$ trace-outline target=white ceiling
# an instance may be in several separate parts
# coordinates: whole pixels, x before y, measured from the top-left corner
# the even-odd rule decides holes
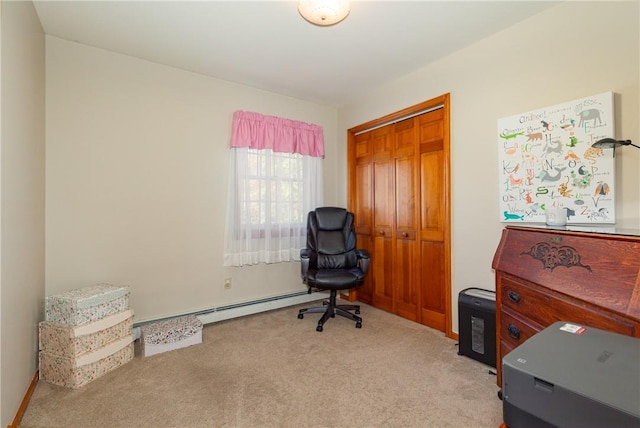
[[[45,33],[61,38],[277,93],[326,105],[339,106],[380,85],[393,80],[531,16],[558,3],[545,1],[352,1],[350,16],[341,23],[331,27],[316,27],[298,16],[296,1],[77,1],[33,1]]]

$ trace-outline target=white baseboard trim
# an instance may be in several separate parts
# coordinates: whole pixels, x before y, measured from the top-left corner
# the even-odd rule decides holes
[[[305,292],[304,294],[295,295],[273,299],[266,299],[259,301],[232,307],[216,309],[210,312],[202,314],[196,314],[197,318],[204,324],[207,324],[262,312],[324,299],[327,298],[326,294],[317,292],[309,294]]]
[[[328,294],[323,292],[316,292],[308,293],[305,291],[284,295],[276,296],[235,304],[216,307],[191,313],[181,314],[160,319],[150,320],[134,324],[133,328],[134,340],[140,339],[140,326],[151,322],[155,322],[184,315],[195,315],[204,325],[212,323],[267,311],[325,299],[328,298]]]

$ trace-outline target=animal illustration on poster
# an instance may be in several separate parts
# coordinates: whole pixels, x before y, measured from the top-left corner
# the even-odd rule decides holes
[[[499,119],[497,129],[499,168],[500,222],[545,222],[545,211],[550,207],[567,208],[567,223],[615,223],[615,210],[614,149],[593,148],[592,144],[600,139],[614,136],[613,92],[608,92]]]

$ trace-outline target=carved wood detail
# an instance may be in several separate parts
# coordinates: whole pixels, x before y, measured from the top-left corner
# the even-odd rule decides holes
[[[527,251],[520,253],[520,255],[528,255],[541,262],[545,269],[552,271],[558,266],[573,267],[581,267],[586,269],[590,272],[592,272],[592,268],[590,266],[581,264],[581,257],[579,253],[575,248],[568,246],[558,246],[543,242],[539,242],[533,246]]]

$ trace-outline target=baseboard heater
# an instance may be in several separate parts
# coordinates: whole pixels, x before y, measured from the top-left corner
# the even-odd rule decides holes
[[[194,312],[181,314],[165,318],[143,321],[138,323],[134,323],[134,335],[137,340],[139,337],[139,327],[146,324],[180,316],[189,315],[195,315],[203,324],[207,324],[267,311],[314,301],[325,299],[326,295],[322,292],[313,292],[302,291],[293,293],[265,298],[244,302],[216,307]]]

